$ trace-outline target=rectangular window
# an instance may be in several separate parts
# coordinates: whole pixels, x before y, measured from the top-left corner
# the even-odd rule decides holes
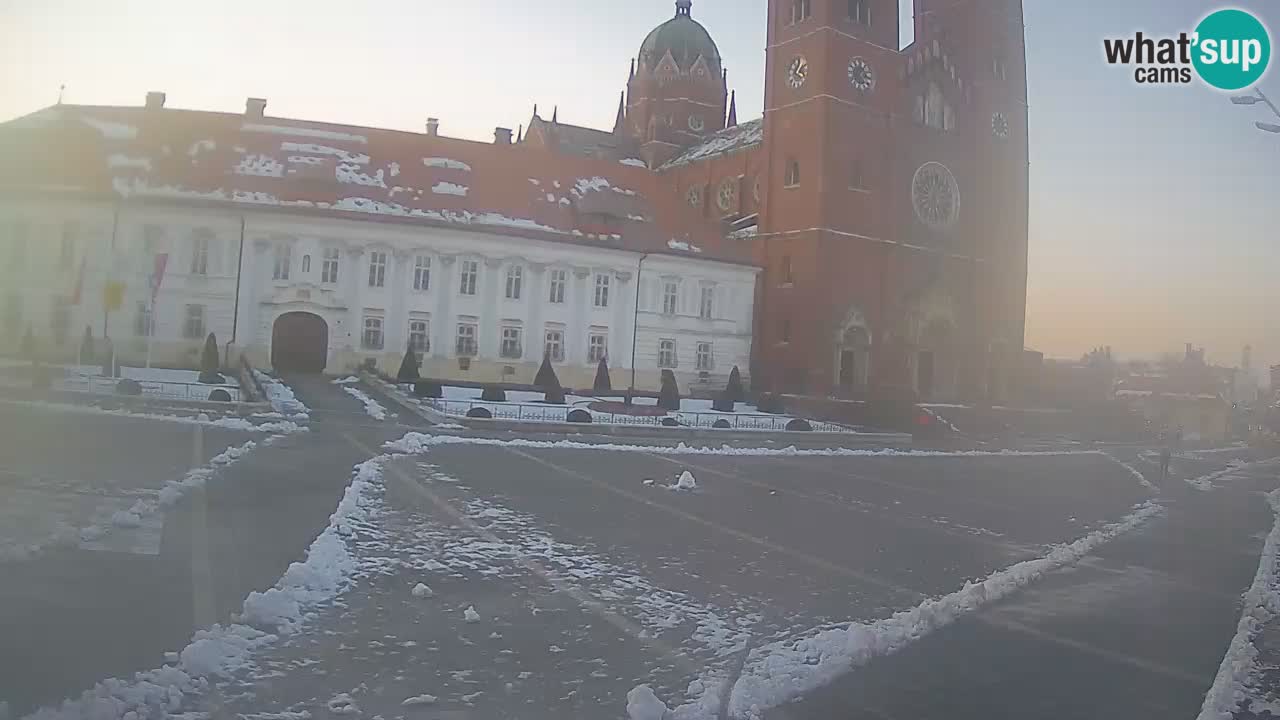
[[[210,244],[210,238],[207,233],[198,231],[194,235],[192,241],[192,252],[190,270],[190,275],[208,275]],[[157,251],[151,250],[147,254],[153,254]]]
[[[153,335],[154,331],[154,323],[152,309],[149,303],[144,301],[137,302],[137,310],[135,318],[135,335],[142,337],[148,337]]]
[[[62,227],[59,260],[59,265],[63,270],[73,267],[80,227],[77,221],[70,220],[64,222]]]
[[[600,333],[591,333],[588,339],[588,364],[598,364],[600,360],[607,357],[607,335]]]
[[[799,186],[801,181],[800,165],[797,159],[790,159],[787,161],[784,182],[784,186],[790,188]]]
[[[696,370],[700,372],[710,372],[713,368],[713,357],[712,344],[708,342],[698,342],[696,348]]]
[[[658,364],[660,368],[677,368],[677,362],[676,341],[673,339],[661,339],[659,345],[659,351]]]
[[[562,362],[564,359],[564,345],[563,330],[548,330],[545,332],[544,349],[544,356],[555,362]]]
[[[205,314],[205,307],[202,305],[186,305],[185,310],[185,318],[183,326],[183,336],[185,339],[196,340],[204,339],[206,335]]]
[[[598,308],[604,308],[608,307],[609,301],[610,277],[605,274],[597,274],[595,277],[594,300],[594,306]]]
[[[676,315],[678,308],[679,284],[675,281],[665,281],[663,285],[663,314],[670,315]]]
[[[6,300],[4,316],[4,329],[5,335],[13,338],[17,336],[21,324],[23,312],[23,301],[22,296],[16,293],[9,293]]]
[[[507,270],[505,293],[507,299],[513,300],[517,300],[521,299],[523,272],[522,266],[514,265]]]
[[[431,258],[428,256],[420,255],[415,257],[414,278],[413,288],[418,291],[426,291],[430,289]]]
[[[863,164],[861,159],[855,158],[851,163],[849,185],[850,189],[865,189],[865,182]]]
[[[791,340],[791,324],[789,318],[783,318],[780,323],[781,327],[780,336],[782,343],[789,343]]]
[[[430,352],[429,322],[423,318],[418,320],[411,320],[409,324],[409,345],[420,357]]]
[[[801,22],[808,19],[811,14],[811,0],[793,0],[791,21],[793,24]]]
[[[871,8],[869,0],[849,0],[849,10],[848,8],[849,19],[859,24],[869,27],[872,25]]]
[[[311,254],[307,254],[302,257],[301,268],[301,272],[305,275],[309,274],[311,270]]]
[[[321,282],[327,284],[336,284],[338,281],[339,273],[340,251],[335,248],[328,248],[323,251],[322,273]]]
[[[523,356],[522,341],[522,330],[518,327],[503,327],[501,331],[501,336],[500,357],[508,359],[519,359]]]
[[[369,278],[368,281],[369,287],[380,288],[385,287],[385,280],[387,261],[387,257],[385,252],[370,252]]]
[[[461,295],[476,295],[477,290],[478,270],[478,261],[470,260],[460,262],[461,272],[459,291]]]
[[[714,314],[714,302],[715,286],[702,286],[701,293],[699,313],[700,318],[709,320],[713,318]]]
[[[275,249],[273,269],[273,279],[278,281],[283,280],[288,280],[290,276],[291,254],[291,247],[286,243],[283,242],[276,245]]]
[[[792,261],[790,256],[784,256],[782,260],[781,273],[781,282],[788,285],[794,283],[793,278]]]
[[[563,304],[565,301],[565,290],[567,283],[567,271],[562,269],[554,269],[550,271],[550,291],[549,302],[553,304]]]
[[[471,357],[477,355],[477,325],[470,323],[459,323],[457,326],[456,354],[460,357]]]
[[[381,350],[384,346],[383,319],[380,317],[365,317],[363,323],[362,348],[369,350]]]

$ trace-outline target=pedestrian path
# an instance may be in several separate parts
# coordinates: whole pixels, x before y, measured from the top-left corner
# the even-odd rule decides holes
[[[767,718],[908,718],[915,720],[1008,717],[1051,717],[1056,720],[1109,718],[1196,717],[1239,621],[1241,597],[1253,580],[1264,538],[1274,524],[1271,509],[1260,492],[1280,485],[1275,465],[1264,465],[1224,477],[1216,491],[1203,492],[1178,482],[1163,492],[1167,512],[1136,531],[1107,544],[1077,566],[1059,571],[1003,602],[996,603],[887,657],[855,670],[798,703],[768,712]]]

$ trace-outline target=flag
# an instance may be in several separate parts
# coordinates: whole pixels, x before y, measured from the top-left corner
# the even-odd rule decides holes
[[[82,261],[79,268],[76,281],[73,290],[70,305],[74,306],[78,306],[82,300],[85,263],[86,258],[82,257]]]
[[[169,255],[166,253],[160,253],[155,255],[153,272],[150,279],[151,291],[151,301],[154,306],[165,272]]]

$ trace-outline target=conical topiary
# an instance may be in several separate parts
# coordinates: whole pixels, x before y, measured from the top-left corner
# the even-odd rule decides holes
[[[606,358],[602,356],[599,362],[593,385],[593,392],[599,395],[608,394],[612,392],[611,381]]]
[[[662,371],[660,392],[658,402],[659,407],[672,412],[680,410],[680,397],[676,379],[673,372],[668,369]]]
[[[552,366],[549,353],[545,353],[544,358],[540,367],[535,376],[534,382],[534,386],[545,391],[552,386],[559,388],[560,384]]]
[[[21,351],[24,358],[34,361],[36,352],[35,343],[35,338],[31,327],[28,325],[21,341]]]
[[[214,333],[210,333],[207,337],[201,356],[199,382],[207,384],[221,384],[226,380],[219,372],[220,365],[217,341]]]
[[[726,401],[735,402],[740,402],[744,400],[744,390],[741,379],[739,368],[735,365],[732,369],[729,377],[724,396]]]
[[[80,360],[81,364],[92,364],[94,356],[94,340],[91,327],[86,325],[79,352]]]
[[[397,374],[397,381],[400,383],[416,383],[420,378],[418,367],[418,359],[411,343],[407,348],[400,367]]]

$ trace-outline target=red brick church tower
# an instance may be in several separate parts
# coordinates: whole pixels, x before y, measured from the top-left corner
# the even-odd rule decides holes
[[[675,202],[686,204],[731,239],[748,245],[762,271],[757,289],[751,380],[757,389],[856,398],[883,389],[928,399],[998,399],[1023,350],[1027,264],[1028,177],[1027,100],[1022,5],[1020,0],[914,0],[915,41],[900,50],[898,0],[768,0],[764,117],[739,124],[719,51],[707,30],[692,17],[692,0],[677,0],[676,14],[649,33],[632,65],[612,133],[532,119],[529,138],[565,153],[610,156],[655,171]]]
[[[1027,230],[1026,82],[1020,2],[916,0],[916,40],[899,52],[897,0],[773,0],[769,3],[763,144],[765,178],[756,244],[759,261],[765,267],[759,297],[756,380],[791,392],[855,395],[873,386],[912,389],[922,398],[1001,396],[1004,373],[1023,348]]]

